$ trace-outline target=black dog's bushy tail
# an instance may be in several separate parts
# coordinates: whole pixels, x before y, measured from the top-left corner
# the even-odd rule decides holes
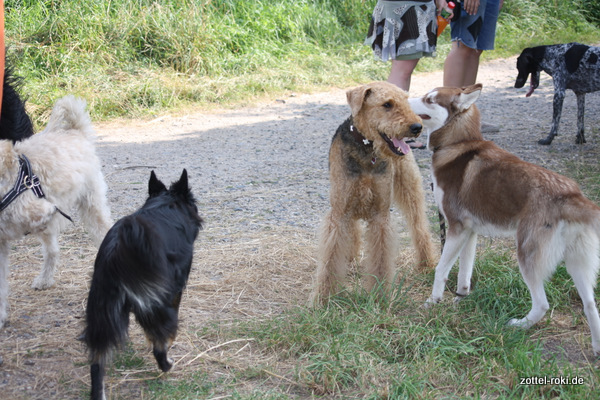
[[[116,282],[112,285],[109,277],[103,277],[101,281],[93,278],[92,284],[88,298],[86,314],[86,328],[84,332],[84,340],[89,350],[92,364],[98,364],[103,368],[113,349],[120,346],[126,341],[129,317],[129,308],[125,294]],[[96,269],[103,260],[99,256],[96,260]]]
[[[104,281],[100,282],[94,277],[88,298],[86,314],[86,327],[83,337],[88,349],[91,362],[91,400],[101,400],[105,399],[103,382],[105,371],[105,367],[113,349],[121,345],[125,342],[127,335],[129,312],[124,294],[119,290],[118,285],[112,285]],[[97,257],[96,262],[96,270],[99,264],[104,262],[102,257]]]

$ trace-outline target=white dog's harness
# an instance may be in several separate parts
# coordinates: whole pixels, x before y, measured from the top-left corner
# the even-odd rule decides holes
[[[0,202],[0,212],[2,211],[10,204],[21,194],[27,190],[31,189],[37,198],[45,198],[45,195],[43,191],[38,177],[33,174],[29,160],[24,154],[19,157],[19,162],[20,166],[18,176],[14,186],[2,199]],[[72,218],[58,208],[57,206],[55,210],[72,222],[73,222]]]

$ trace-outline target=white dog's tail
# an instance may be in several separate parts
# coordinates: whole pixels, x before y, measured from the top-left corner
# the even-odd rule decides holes
[[[77,98],[72,95],[68,95],[58,100],[54,106],[47,125],[44,131],[54,131],[52,132],[75,130],[80,132],[89,137],[94,137],[95,135],[88,112],[86,110],[86,103],[84,99]]]

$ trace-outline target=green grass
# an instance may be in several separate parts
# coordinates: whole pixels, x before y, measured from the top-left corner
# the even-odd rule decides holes
[[[372,80],[386,79],[390,64],[374,60],[371,50],[362,44],[375,0],[110,0],[83,2],[74,0],[46,1],[6,0],[6,38],[8,53],[18,72],[26,78],[25,91],[37,126],[42,125],[48,110],[58,97],[71,93],[84,97],[89,102],[93,119],[146,117],[187,107],[251,103],[258,98],[294,91],[313,91],[330,86],[345,87]],[[592,2],[560,2],[533,0],[512,0],[506,2],[499,23],[496,50],[484,53],[484,59],[513,55],[529,45],[576,40],[596,44],[600,39],[598,28],[585,20],[596,21],[600,6]],[[417,71],[439,69],[449,49],[449,32],[440,38],[438,58],[421,60]]]
[[[524,316],[530,309],[529,293],[519,273],[512,246],[500,242],[492,246],[481,246],[475,266],[472,293],[457,304],[453,304],[450,292],[446,290],[444,302],[429,308],[423,308],[420,298],[431,290],[433,273],[403,275],[389,293],[380,287],[368,294],[357,284],[322,307],[310,308],[301,305],[267,318],[257,318],[206,327],[198,334],[205,337],[214,335],[224,342],[241,338],[252,338],[253,351],[264,355],[264,359],[255,354],[252,360],[227,360],[229,379],[215,383],[202,376],[193,381],[207,390],[200,395],[186,396],[186,392],[173,392],[179,383],[152,385],[153,398],[217,398],[225,394],[237,399],[285,399],[308,398],[373,399],[460,399],[483,398],[518,399],[564,399],[597,398],[600,394],[600,376],[595,361],[581,356],[582,346],[589,355],[590,345],[589,331],[579,298],[570,278],[562,265],[546,286],[550,309],[545,319],[529,330],[507,327],[509,318]],[[583,384],[521,384],[521,380],[536,377],[582,379]],[[456,286],[456,268],[448,281],[449,289]]]
[[[511,250],[501,248],[482,252],[475,268],[476,283],[473,293],[454,307],[448,294],[444,303],[425,310],[414,298],[414,287],[402,281],[392,293],[368,294],[358,288],[336,297],[325,307],[313,309],[301,307],[288,311],[282,317],[241,323],[229,333],[234,337],[243,334],[252,337],[265,348],[278,354],[281,360],[296,360],[297,366],[293,374],[298,383],[307,393],[344,398],[478,398],[598,398],[598,371],[588,364],[576,365],[562,362],[560,356],[544,350],[544,343],[552,339],[551,330],[541,323],[529,331],[505,326],[509,318],[526,315],[530,305],[528,292],[515,265]],[[562,304],[557,311],[568,312],[574,299],[564,288],[572,286],[565,274],[558,273],[559,277],[548,283],[549,300],[552,305]],[[535,377],[583,376],[585,384],[577,386],[565,385],[518,385],[521,377]],[[419,291],[425,290],[432,278],[430,273],[422,283],[417,283]],[[586,324],[579,316],[578,324]]]
[[[192,374],[188,379],[175,381],[171,380],[168,381],[155,379],[148,381],[148,392],[150,393],[157,394],[155,398],[172,399],[199,398],[208,398],[208,396],[215,388],[219,383],[210,380],[205,372],[200,371]]]

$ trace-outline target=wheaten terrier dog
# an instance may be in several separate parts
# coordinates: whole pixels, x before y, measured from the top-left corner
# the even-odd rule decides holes
[[[83,100],[68,96],[56,103],[45,130],[15,144],[10,140],[0,140],[0,194],[3,198],[0,208],[0,328],[4,325],[7,315],[9,252],[9,242],[29,234],[37,235],[41,239],[44,259],[42,270],[32,284],[35,289],[44,289],[53,285],[56,266],[58,262],[58,235],[60,230],[68,221],[68,212],[75,209],[95,242],[99,245],[112,223],[106,197],[107,188],[102,174],[100,161],[95,152],[95,134]]]
[[[413,113],[407,101],[407,94],[395,86],[386,82],[376,82],[347,91],[347,99],[351,109],[351,116],[339,127],[332,140],[329,156],[331,208],[323,220],[319,240],[316,286],[311,299],[312,303],[324,300],[343,285],[349,267],[359,252],[361,236],[359,220],[366,220],[364,269],[365,273],[365,288],[370,291],[377,282],[384,282],[389,285],[394,277],[394,259],[397,253],[393,229],[390,223],[390,209],[393,197],[407,220],[416,254],[416,260],[420,268],[429,268],[435,266],[434,249],[425,208],[425,197],[419,170],[409,146],[404,142],[404,138],[418,137],[422,130],[421,119]]]

